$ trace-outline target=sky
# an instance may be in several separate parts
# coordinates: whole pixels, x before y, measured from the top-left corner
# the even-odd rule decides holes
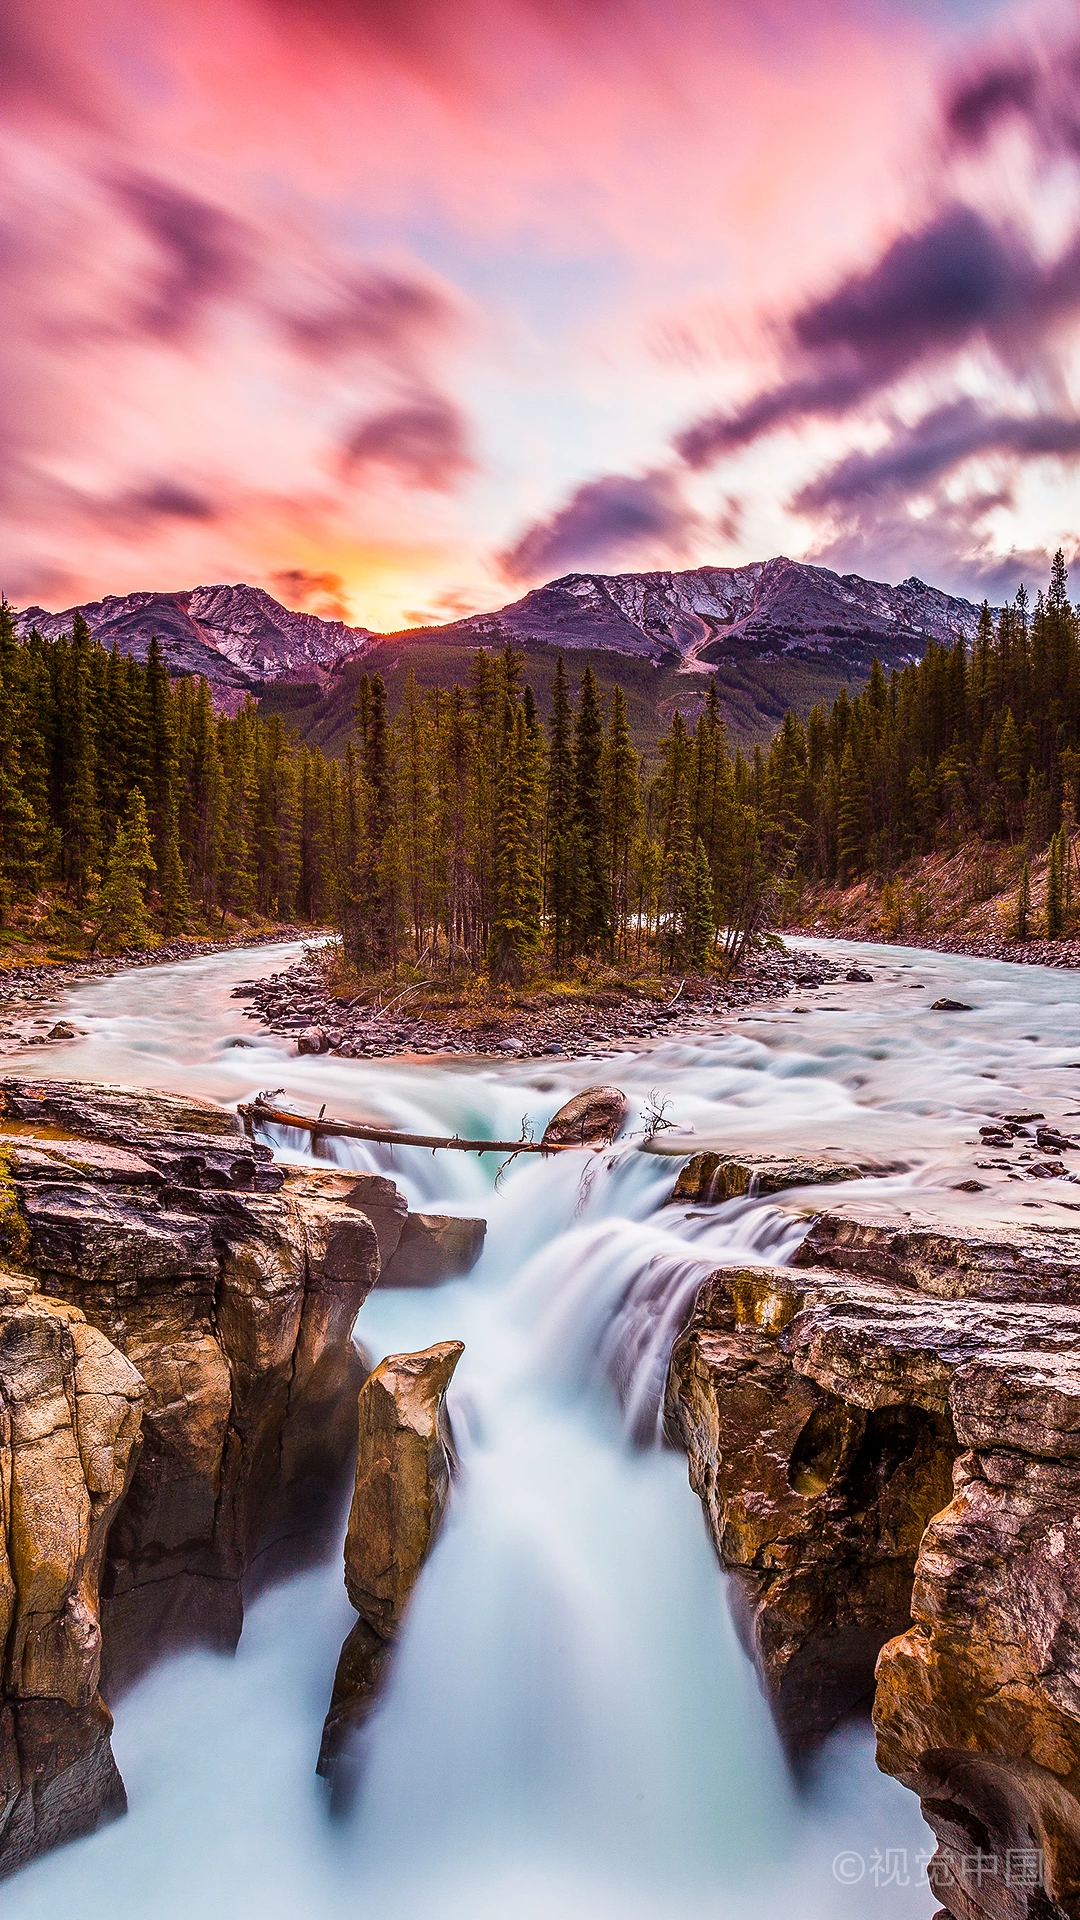
[[[569,572],[738,565],[780,553],[893,582],[912,575],[981,600],[1042,582],[1055,547],[1080,545],[1080,5],[972,0],[6,0],[0,20],[0,587],[14,604],[61,608],[108,594],[246,580],[295,607],[383,630],[455,619]]]

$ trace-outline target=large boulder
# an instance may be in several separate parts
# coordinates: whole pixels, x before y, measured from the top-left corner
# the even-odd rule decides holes
[[[585,1089],[565,1103],[550,1120],[541,1139],[544,1146],[579,1146],[596,1148],[610,1145],[618,1134],[626,1116],[628,1105],[625,1094],[619,1089],[609,1086],[598,1086]]]
[[[111,1520],[126,1490],[136,1458],[145,1388],[135,1368],[76,1308],[42,1296],[28,1279],[2,1273],[0,1283],[0,1561],[0,1873],[11,1871],[48,1846],[77,1836],[125,1810],[126,1799],[110,1746],[111,1719],[99,1690],[101,1640],[97,1580]]]
[[[355,1172],[342,1169],[318,1169],[287,1167],[283,1169],[285,1184],[293,1183],[307,1193],[318,1194],[351,1207],[365,1215],[375,1230],[382,1272],[386,1269],[397,1250],[409,1213],[408,1201],[390,1177],[372,1172]]]
[[[388,1287],[410,1287],[433,1286],[470,1272],[481,1256],[486,1235],[486,1221],[480,1218],[410,1213],[403,1223],[396,1250],[381,1274],[381,1285]]]
[[[339,1796],[352,1784],[351,1747],[369,1712],[415,1583],[442,1519],[449,1495],[453,1456],[445,1408],[445,1395],[463,1348],[461,1342],[442,1342],[422,1352],[389,1356],[371,1375],[358,1396],[358,1449],[355,1483],[345,1547],[345,1580],[349,1599],[360,1617],[343,1645],[324,1731],[318,1771],[332,1779]]]

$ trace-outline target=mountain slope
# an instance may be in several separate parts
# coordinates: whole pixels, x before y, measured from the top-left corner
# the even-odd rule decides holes
[[[217,693],[242,695],[276,681],[321,681],[344,659],[355,657],[369,643],[369,631],[285,608],[262,589],[243,585],[202,587],[177,593],[145,592],[109,597],[81,608],[95,638],[144,660],[152,637],[158,638],[172,674],[204,674]],[[23,636],[35,627],[48,638],[70,632],[76,608],[55,615],[33,606],[18,615],[17,626]]]
[[[868,667],[875,651],[887,666],[921,656],[928,642],[973,637],[979,609],[913,578],[895,587],[780,558],[736,568],[701,567],[682,572],[609,575],[574,573],[532,591],[517,602],[495,612],[475,615],[446,627],[393,636],[404,640],[420,636],[477,643],[532,640],[564,647],[606,647],[663,661],[678,655],[685,670],[708,670],[726,651],[751,649],[762,656],[796,652],[840,656]]]
[[[466,677],[468,652],[515,643],[527,654],[527,673],[544,710],[557,651],[572,652],[579,670],[589,659],[605,689],[619,679],[627,689],[636,736],[646,747],[664,730],[675,707],[693,719],[711,674],[719,682],[734,740],[767,739],[789,705],[801,712],[866,679],[875,654],[890,668],[920,657],[929,642],[972,638],[979,614],[972,604],[911,579],[896,587],[778,558],[738,568],[702,567],[675,573],[572,574],[533,590],[513,604],[443,626],[380,634],[287,609],[260,588],[221,585],[174,593],[143,592],[109,597],[82,609],[96,637],[143,660],[153,635],[161,642],[170,672],[205,674],[220,705],[234,709],[249,691],[259,695],[265,709],[282,711],[306,737],[337,753],[349,728],[356,681],[363,670],[383,672],[395,708],[410,668],[422,685],[445,685]],[[34,606],[18,616],[19,632],[68,633],[75,609],[54,615]]]

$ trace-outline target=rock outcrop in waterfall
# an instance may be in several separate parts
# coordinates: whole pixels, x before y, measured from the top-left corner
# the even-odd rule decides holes
[[[445,1408],[446,1392],[463,1349],[461,1342],[443,1342],[421,1352],[387,1356],[359,1392],[357,1468],[345,1546],[345,1582],[349,1598],[359,1617],[342,1648],[323,1736],[318,1770],[331,1779],[337,1801],[346,1800],[356,1775],[356,1737],[371,1709],[416,1581],[446,1511],[455,1456]]]

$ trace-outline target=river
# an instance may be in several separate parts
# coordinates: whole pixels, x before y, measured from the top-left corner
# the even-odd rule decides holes
[[[776,1201],[742,1201],[711,1209],[664,1206],[678,1162],[634,1150],[513,1163],[495,1186],[496,1161],[338,1142],[341,1162],[392,1172],[413,1203],[488,1217],[487,1250],[469,1278],[429,1291],[377,1291],[362,1308],[356,1334],[372,1357],[453,1337],[466,1342],[449,1403],[462,1468],[449,1517],[415,1595],[385,1698],[369,1729],[363,1798],[351,1818],[332,1824],[313,1767],[338,1648],[351,1620],[338,1560],[283,1584],[251,1605],[237,1656],[190,1653],[163,1663],[118,1704],[114,1745],[131,1801],[128,1818],[27,1868],[3,1889],[11,1920],[45,1920],[71,1908],[84,1920],[338,1920],[392,1910],[399,1920],[670,1920],[675,1917],[926,1920],[937,1906],[920,1869],[932,1846],[914,1797],[876,1772],[869,1729],[849,1727],[828,1742],[807,1780],[793,1782],[728,1615],[725,1592],[681,1456],[655,1443],[666,1352],[700,1278],[721,1259],[785,1260],[804,1227]],[[439,1063],[301,1058],[244,1018],[235,984],[288,963],[296,948],[259,948],[119,975],[72,991],[62,1007],[81,1037],[6,1062],[6,1071],[122,1082],[204,1095],[229,1104],[270,1087],[345,1116],[381,1116],[412,1129],[515,1137],[524,1118],[537,1128],[579,1086],[612,1079],[644,1110],[654,1092],[702,1145],[870,1153],[904,1170],[859,1183],[859,1200],[1003,1214],[1036,1204],[1048,1222],[1075,1224],[1069,1185],[983,1173],[984,1194],[956,1195],[957,1167],[971,1168],[978,1123],[1034,1103],[1055,1120],[1080,1098],[1080,981],[1070,973],[844,943],[831,950],[872,970],[874,982],[805,990],[723,1026],[599,1061]],[[930,1011],[941,994],[968,1002],[965,1013]],[[306,1157],[295,1134],[275,1143],[288,1157]]]

